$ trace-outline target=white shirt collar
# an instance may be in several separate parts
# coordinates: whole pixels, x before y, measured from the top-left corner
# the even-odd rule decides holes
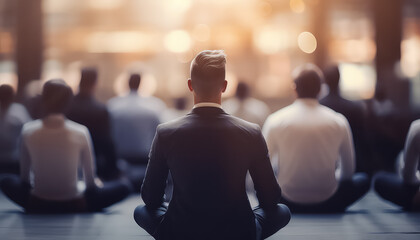
[[[203,102],[201,103],[196,104],[193,106],[193,110],[194,108],[205,107],[214,107],[222,109],[222,106],[220,104],[212,102]]]

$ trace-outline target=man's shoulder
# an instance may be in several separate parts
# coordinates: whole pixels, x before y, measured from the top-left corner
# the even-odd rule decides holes
[[[41,128],[42,128],[43,124],[41,119],[38,119],[31,121],[24,124],[22,130],[22,135],[28,135]]]

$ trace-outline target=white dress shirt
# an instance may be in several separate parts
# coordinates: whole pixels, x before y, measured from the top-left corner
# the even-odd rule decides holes
[[[50,200],[70,200],[79,197],[81,194],[77,187],[78,177],[78,168],[80,164],[83,171],[86,187],[94,186],[94,159],[92,153],[92,146],[90,136],[88,129],[84,126],[66,119],[63,114],[52,114],[41,120],[32,121],[24,125],[22,132],[21,167],[21,177],[23,181],[30,183],[30,173],[32,170],[34,179],[32,194],[40,198]]]
[[[405,145],[404,155],[403,178],[405,182],[409,183],[416,184],[420,183],[418,171],[419,166],[420,146],[420,120],[415,120],[411,125],[407,137]]]
[[[324,201],[333,195],[337,188],[339,179],[349,179],[353,175],[355,167],[354,150],[351,132],[348,122],[343,115],[319,104],[316,99],[297,99],[294,103],[270,115],[264,125],[263,130],[279,183],[285,198],[298,203],[316,203]],[[338,178],[335,173],[337,165],[341,166]]]

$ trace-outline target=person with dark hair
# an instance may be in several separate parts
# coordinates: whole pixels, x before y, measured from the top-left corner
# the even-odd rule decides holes
[[[90,135],[86,127],[65,118],[64,114],[73,96],[71,88],[61,79],[55,79],[45,83],[42,94],[42,100],[46,113],[46,117],[25,124],[22,131],[21,155],[20,160],[20,176],[5,176],[0,183],[0,188],[8,198],[29,212],[57,213],[66,212],[98,211],[122,200],[130,194],[130,186],[126,184],[117,182],[109,183],[99,187],[95,181],[95,165],[92,153]],[[78,171],[79,163],[82,170],[87,191],[81,192],[78,188]],[[31,181],[31,171],[33,175],[33,185]]]
[[[319,104],[317,99],[323,79],[322,73],[316,65],[306,64],[294,71],[294,81],[297,98],[292,104],[270,115],[263,127],[263,132],[277,172],[277,179],[283,190],[282,202],[288,205],[292,212],[341,212],[363,196],[368,191],[370,186],[368,176],[362,173],[354,174],[355,167],[354,150],[351,131],[347,120],[343,115]]]
[[[344,115],[348,121],[351,128],[354,141],[356,160],[356,172],[366,172],[372,175],[373,168],[370,155],[365,133],[366,129],[365,125],[366,111],[365,107],[361,102],[351,101],[346,99],[341,96],[339,87],[340,75],[339,69],[337,65],[327,67],[323,72],[327,86],[328,84],[329,91],[328,95],[323,98],[319,101],[322,105],[329,107],[335,111]]]
[[[19,138],[23,125],[31,119],[25,107],[18,103],[14,103],[14,92],[13,88],[9,85],[4,84],[0,86],[0,173],[19,173],[19,153],[18,146]]]
[[[420,211],[420,175],[419,171],[420,141],[420,120],[415,120],[411,125],[406,140],[403,156],[402,173],[402,177],[392,173],[381,172],[376,175],[374,181],[374,188],[378,195],[384,199],[401,207],[408,211]]]
[[[111,116],[112,124],[112,132],[115,142],[116,150],[118,158],[122,159],[129,163],[126,169],[122,169],[128,177],[133,183],[136,189],[140,190],[140,186],[143,180],[148,160],[148,155],[156,129],[160,122],[158,114],[147,106],[142,97],[137,94],[141,78],[139,74],[132,74],[129,79],[128,84],[131,91],[125,96],[117,97],[110,99],[107,106]]]
[[[250,122],[258,124],[261,128],[266,119],[270,113],[270,110],[267,105],[263,102],[257,99],[251,97],[251,92],[250,88],[247,83],[241,81],[238,84],[235,97],[224,101],[223,107],[226,111],[226,112],[235,116],[243,119]]]
[[[199,53],[191,63],[191,77],[188,81],[188,86],[194,97],[194,106],[192,111],[184,117],[162,124],[158,128],[153,142],[146,174],[141,193],[145,206],[141,205],[135,209],[134,218],[137,223],[156,239],[194,239],[211,240],[215,239],[228,240],[236,239],[247,240],[264,239],[275,233],[290,221],[290,212],[286,205],[279,204],[281,191],[273,173],[264,139],[258,126],[227,114],[221,108],[221,95],[226,90],[225,70],[226,56],[222,50],[206,50]],[[245,178],[248,170],[253,178],[259,206],[252,211],[245,189]],[[168,207],[163,204],[165,187],[169,171],[171,173],[174,185],[173,196]]]
[[[91,134],[96,158],[97,172],[99,177],[105,180],[114,179],[119,177],[119,171],[116,163],[117,159],[114,144],[111,135],[111,128],[110,117],[106,106],[95,99],[94,94],[97,83],[97,70],[94,68],[83,68],[81,74],[81,78],[79,86],[79,93],[74,98],[66,115],[71,120],[86,126]]]

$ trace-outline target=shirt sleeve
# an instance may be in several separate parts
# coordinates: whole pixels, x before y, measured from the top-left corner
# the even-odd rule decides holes
[[[281,201],[281,190],[278,184],[272,169],[266,143],[260,131],[258,131],[257,140],[255,146],[256,148],[255,155],[250,167],[249,172],[253,181],[256,193],[260,206],[264,208],[269,208],[274,206]]]
[[[343,120],[343,131],[344,135],[342,143],[341,143],[339,151],[340,151],[341,165],[341,170],[340,179],[343,180],[350,179],[354,173],[355,171],[355,158],[354,147],[351,129],[347,120],[344,116],[342,116]]]
[[[20,176],[22,181],[26,183],[30,184],[30,178],[31,160],[30,155],[25,142],[23,136],[21,136],[20,147]]]
[[[164,200],[164,193],[166,185],[169,169],[167,165],[166,158],[162,148],[162,141],[159,135],[159,128],[156,132],[149,155],[149,160],[146,172],[141,191],[141,196],[147,207],[154,208],[160,207]]]
[[[85,129],[83,138],[81,154],[81,164],[83,172],[86,188],[90,188],[95,186],[95,180],[94,182],[95,174],[95,168],[94,157],[92,149],[92,143],[90,135],[88,129]]]
[[[419,181],[416,176],[416,174],[418,167],[420,148],[419,150],[420,136],[419,132],[420,130],[420,121],[416,121],[411,124],[407,137],[405,145],[404,154],[404,159],[403,178],[404,182],[409,183],[416,183]]]

